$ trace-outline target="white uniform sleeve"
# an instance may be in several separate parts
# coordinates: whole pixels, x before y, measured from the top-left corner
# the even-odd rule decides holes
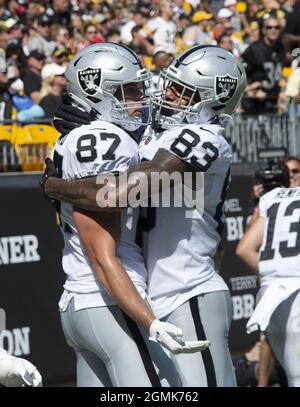
[[[188,127],[169,130],[164,133],[164,140],[160,147],[165,149],[176,156],[194,167],[199,171],[206,172],[214,161],[218,158],[220,146],[217,138],[214,133],[199,126],[193,126],[192,129]]]
[[[259,199],[259,215],[264,218],[267,218],[267,213],[268,209],[271,205],[273,202],[274,197],[280,188],[276,188],[265,194]]]
[[[268,217],[267,216],[267,208],[268,200],[266,196],[267,195],[263,195],[259,200],[259,215],[264,218]]]
[[[95,130],[89,125],[83,126],[69,134],[65,141],[66,145],[64,151],[63,177],[67,179],[72,179],[96,176],[101,173],[122,172],[126,171],[128,167],[136,163],[137,159],[137,146],[135,149],[133,142],[127,134],[115,126],[111,132],[111,129]]]

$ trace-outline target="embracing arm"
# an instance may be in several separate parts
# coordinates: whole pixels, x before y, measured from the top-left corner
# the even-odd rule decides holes
[[[236,251],[237,256],[241,257],[242,260],[256,273],[258,273],[259,255],[259,250],[262,244],[265,224],[265,220],[263,217],[259,216],[247,230],[245,234],[238,244]]]
[[[165,172],[170,174],[176,171],[182,175],[185,172],[191,171],[192,167],[181,160],[171,153],[164,149],[160,149],[152,160],[139,163],[128,172],[128,183],[120,184],[116,183],[116,178],[113,178],[113,182],[110,186],[109,181],[105,185],[106,189],[116,190],[116,203],[122,202],[129,206],[127,198],[131,190],[135,187],[144,183],[150,188],[151,182],[151,174],[155,172],[160,173]],[[107,210],[114,210],[117,208],[109,207],[101,208],[97,202],[97,193],[105,184],[97,182],[97,177],[88,178],[72,181],[67,181],[51,176],[44,183],[45,193],[52,198],[68,202],[75,206],[92,211]],[[148,189],[148,194],[155,192]]]
[[[155,319],[155,316],[139,294],[128,275],[121,264],[116,254],[117,246],[120,235],[120,212],[108,215],[102,212],[96,213],[74,208],[73,213],[73,218],[81,240],[87,252],[89,259],[92,268],[103,285],[109,293],[116,301],[121,308],[136,321],[145,327],[148,331],[151,324]]]

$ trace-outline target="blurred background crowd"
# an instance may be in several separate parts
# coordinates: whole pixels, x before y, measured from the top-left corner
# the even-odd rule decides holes
[[[245,62],[249,83],[240,111],[252,115],[270,113],[281,114],[285,113],[298,114],[300,98],[300,67],[297,49],[300,45],[300,1],[284,0],[237,1],[233,0],[218,1],[190,0],[70,0],[41,0],[37,1],[21,0],[0,0],[0,47],[6,51],[7,72],[0,73],[0,120],[16,118],[23,122],[41,118],[52,118],[59,103],[65,87],[64,71],[67,63],[77,51],[91,44],[104,41],[110,41],[127,45],[140,56],[146,68],[153,72],[153,82],[147,86],[149,94],[154,89],[160,70],[167,66],[172,58],[182,51],[196,44],[204,45],[215,44],[229,50]]]

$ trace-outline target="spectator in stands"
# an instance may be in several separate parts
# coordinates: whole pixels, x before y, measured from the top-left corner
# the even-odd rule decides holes
[[[55,39],[54,40],[56,43],[56,48],[61,49],[70,49],[70,34],[68,29],[63,26],[55,24],[51,28],[51,37]]]
[[[188,47],[199,44],[200,45],[213,45],[216,43],[209,28],[210,28],[210,24],[213,18],[213,14],[202,11],[198,11],[192,16],[192,21],[194,24],[186,28],[183,34],[182,39],[184,45]]]
[[[10,28],[9,32],[10,38],[10,40],[18,40],[18,41],[22,39],[23,35],[24,25],[19,22],[16,19],[16,23]]]
[[[92,22],[96,24],[102,24],[105,19],[104,15],[102,12],[103,8],[105,4],[100,0],[91,0],[91,4],[90,5],[92,17]]]
[[[151,54],[153,46],[151,45],[147,39],[142,36],[139,32],[142,27],[140,26],[134,26],[131,31],[132,37],[132,41],[127,45],[134,51],[134,53],[135,51],[142,61],[144,57]]]
[[[64,76],[65,68],[59,65],[53,63],[44,67],[42,71],[43,86],[42,86],[40,106],[42,107],[45,112],[45,118],[53,119],[53,118],[58,107],[62,101],[62,95],[65,89],[66,84],[66,80]]]
[[[77,10],[76,12],[73,11],[71,15],[71,29],[73,38],[77,41],[77,43],[81,42],[84,39],[83,34],[83,28],[82,19],[80,14]]]
[[[175,54],[176,48],[176,25],[173,19],[173,6],[171,1],[167,0],[163,0],[160,4],[159,9],[159,15],[149,20],[140,32],[143,37],[153,39],[153,49],[160,47],[165,51],[172,54]]]
[[[257,22],[258,20],[256,16],[259,10],[260,5],[259,4],[257,1],[253,0],[249,0],[247,3],[247,6],[245,11],[241,16],[242,23],[246,33],[249,33],[250,24],[253,22]]]
[[[252,21],[249,26],[247,42],[250,44],[256,42],[258,42],[260,39],[260,32],[259,25],[257,21]]]
[[[29,55],[28,60],[28,68],[24,70],[22,74],[21,73],[21,78],[24,84],[25,93],[31,98],[34,103],[38,104],[40,100],[40,93],[42,80],[41,77],[41,73],[44,63],[45,58],[44,54],[34,49]]]
[[[227,50],[231,52],[232,53],[234,53],[234,45],[230,35],[224,34],[218,38],[218,46]]]
[[[292,72],[287,81],[285,92],[285,94],[287,101],[288,109],[287,107],[288,113],[292,116],[300,116],[300,62],[298,62],[296,69]]]
[[[288,48],[292,50],[293,48],[298,47],[300,46],[300,0],[296,0],[292,12],[287,14],[287,20],[285,29],[284,40],[286,43]]]
[[[227,23],[231,25],[231,23],[230,21],[233,14],[230,10],[226,8],[223,8],[219,10],[217,14],[217,23],[214,27],[212,31],[215,39],[219,39],[217,38],[224,33],[224,25]]]
[[[0,70],[0,121],[4,120],[8,120],[11,119],[12,109],[12,105],[11,96],[8,90],[8,79],[6,73]]]
[[[164,51],[158,51],[152,56],[152,61],[154,69],[151,71],[152,75],[151,82],[147,90],[147,94],[150,95],[154,92],[153,91],[157,90],[157,88],[159,77],[160,72],[164,69],[168,67],[170,63],[173,58],[173,55],[169,54]]]
[[[115,28],[112,28],[108,30],[106,34],[106,41],[108,42],[121,43],[121,34],[119,29]]]
[[[9,86],[9,91],[12,97],[12,102],[13,106],[16,110],[16,116],[19,121],[26,122],[38,119],[44,116],[44,111],[42,108],[32,101],[30,97],[24,94],[24,84],[20,78],[13,81]]]
[[[246,96],[243,101],[242,107],[246,113],[251,114],[276,113],[277,109],[277,103],[280,91],[279,82],[282,75],[282,69],[285,64],[285,48],[280,38],[281,34],[281,28],[278,18],[268,16],[263,21],[262,33],[263,37],[261,41],[251,44],[242,55],[242,58],[245,63],[248,81],[249,85],[246,90]]]
[[[7,8],[5,2],[6,4],[5,0],[0,0],[0,21],[5,21],[12,16],[10,12]]]
[[[234,28],[231,22],[229,20],[228,22],[224,22],[222,29],[222,34],[220,35],[226,35],[230,36],[234,46],[233,51],[234,55],[239,58],[243,52],[244,52],[247,47],[247,44],[244,44],[241,40],[236,37],[234,32]]]
[[[300,159],[296,157],[290,156],[286,158],[284,162],[287,167],[289,171],[289,186],[293,188],[294,187],[299,187],[300,185]]]
[[[70,54],[70,51],[67,49],[60,48],[56,48],[53,53],[51,58],[51,62],[49,63],[55,63],[59,65],[67,65],[68,61],[69,61],[68,58]]]
[[[6,59],[8,67],[14,65],[12,66],[16,66],[17,70],[21,72],[27,64],[26,56],[25,55],[22,46],[20,42],[16,40],[9,40],[6,51]]]
[[[7,44],[9,40],[9,35],[6,28],[4,24],[0,26],[0,48],[1,48],[5,50],[7,46]]]
[[[87,46],[96,43],[105,41],[104,40],[104,39],[99,33],[97,29],[97,26],[89,22],[85,25],[84,30],[84,34],[83,39],[78,45],[78,51],[79,51]]]
[[[36,31],[34,32],[34,36],[31,37],[28,43],[28,48],[29,52],[33,50],[39,50],[44,53],[46,57],[49,57],[53,52],[56,46],[55,42],[50,40],[50,20],[47,15],[43,15],[37,20],[36,25]]]
[[[132,29],[137,26],[141,26],[142,27],[144,23],[144,19],[142,13],[140,12],[134,12],[134,10],[133,9],[132,18],[133,19],[131,19],[125,23],[121,29],[121,40],[125,45],[130,44],[133,40],[132,33]]]
[[[241,20],[240,15],[237,9],[237,0],[225,0],[224,3],[224,8],[225,8],[229,9],[232,13],[230,20],[231,25],[234,27],[234,31],[236,32],[240,32],[242,29],[242,24]]]
[[[59,24],[63,26],[69,26],[70,22],[71,22],[70,13],[68,10],[69,5],[67,0],[53,0],[52,4],[53,6],[53,11],[54,13],[52,19],[53,23]]]

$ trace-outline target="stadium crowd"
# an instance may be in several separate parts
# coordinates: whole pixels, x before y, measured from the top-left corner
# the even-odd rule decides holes
[[[137,53],[145,65],[153,74],[153,83],[149,84],[149,93],[155,88],[160,70],[168,65],[173,56],[196,44],[205,45],[216,44],[232,52],[245,62],[249,84],[240,111],[248,114],[277,113],[297,113],[300,100],[300,69],[295,49],[300,46],[300,27],[298,23],[300,11],[300,2],[291,0],[277,0],[245,1],[227,0],[223,2],[192,0],[159,1],[139,0],[90,0],[74,0],[69,2],[65,0],[42,0],[38,2],[25,0],[0,0],[0,47],[6,51],[7,71],[0,74],[1,99],[0,120],[16,118],[21,121],[43,118],[53,118],[56,109],[60,102],[65,86],[64,71],[68,62],[76,52],[93,43],[109,41],[127,45]]]

